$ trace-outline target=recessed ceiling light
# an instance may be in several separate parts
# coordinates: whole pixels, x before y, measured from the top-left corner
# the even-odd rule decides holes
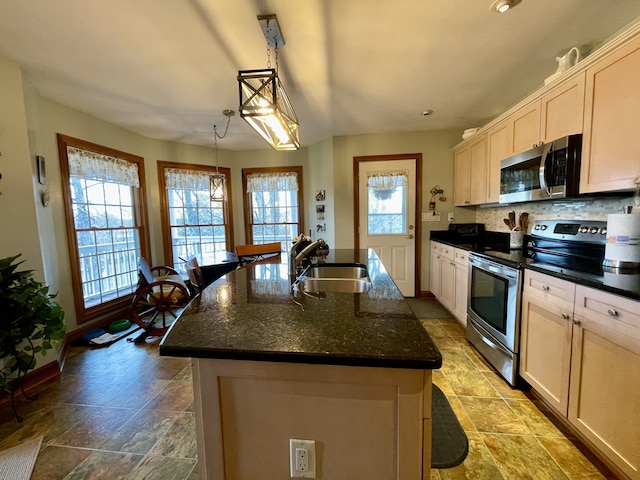
[[[423,116],[429,116],[433,114],[433,110],[424,110],[426,111],[422,111],[421,114]]]
[[[505,13],[515,6],[518,2],[514,0],[497,0],[491,5],[491,10],[497,13]]]

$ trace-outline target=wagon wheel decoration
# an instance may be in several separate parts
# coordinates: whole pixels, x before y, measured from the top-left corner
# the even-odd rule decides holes
[[[146,331],[135,340],[142,343],[148,336],[161,336],[165,334],[169,327],[188,303],[191,297],[186,287],[176,282],[161,280],[139,287],[132,301],[132,320]]]

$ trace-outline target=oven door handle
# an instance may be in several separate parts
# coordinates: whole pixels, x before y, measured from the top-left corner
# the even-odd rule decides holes
[[[468,319],[472,327],[478,332],[480,337],[483,342],[491,348],[509,356],[513,354],[505,347],[488,339],[486,335],[479,331],[473,319]]]

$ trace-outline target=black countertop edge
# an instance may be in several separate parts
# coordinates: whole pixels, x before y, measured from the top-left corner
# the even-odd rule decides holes
[[[388,368],[424,369],[433,370],[441,368],[442,364],[442,357],[440,353],[430,360],[411,359],[403,357],[393,357],[389,356],[374,358],[370,356],[362,357],[351,355],[311,354],[307,353],[277,352],[214,350],[210,349],[206,350],[183,348],[173,348],[160,345],[159,350],[160,355],[165,356],[184,357],[202,359],[220,359],[286,363],[296,363],[320,365],[349,366]]]

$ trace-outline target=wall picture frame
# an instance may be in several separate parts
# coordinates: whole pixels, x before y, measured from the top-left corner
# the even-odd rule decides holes
[[[47,184],[46,183],[46,169],[45,158],[42,156],[38,155],[37,157],[36,155],[37,168],[38,182],[43,185]]]

